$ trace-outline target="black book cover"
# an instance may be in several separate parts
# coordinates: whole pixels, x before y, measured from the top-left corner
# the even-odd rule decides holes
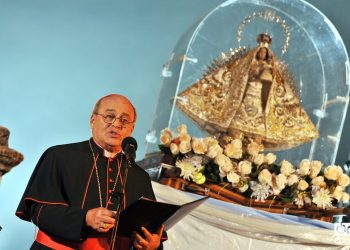
[[[119,236],[127,237],[131,237],[133,231],[137,231],[141,235],[143,235],[141,229],[142,226],[152,233],[155,233],[159,227],[163,224],[165,225],[165,230],[168,230],[185,216],[209,198],[210,197],[206,197],[181,205],[176,205],[167,203],[159,202],[147,199],[142,197],[132,204],[120,213],[117,234]]]

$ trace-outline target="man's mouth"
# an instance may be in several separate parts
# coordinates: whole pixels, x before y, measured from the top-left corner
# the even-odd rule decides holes
[[[119,133],[112,131],[108,133],[110,134],[110,136],[114,138],[120,138],[121,137]]]

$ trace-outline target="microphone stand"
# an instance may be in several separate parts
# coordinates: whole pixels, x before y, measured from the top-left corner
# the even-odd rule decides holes
[[[110,239],[109,250],[114,250],[118,227],[119,222],[119,218],[121,210],[121,205],[120,207],[121,202],[121,198],[123,198],[125,194],[124,192],[124,188],[126,188],[126,185],[128,173],[129,168],[132,166],[135,161],[126,156],[127,165],[124,174],[124,185],[123,182],[121,187],[122,189],[121,193],[120,191],[116,193],[117,200],[118,202],[117,209],[116,213],[115,218],[116,221],[112,231],[112,234]],[[126,205],[124,202],[123,203],[123,205]]]
[[[111,237],[110,239],[109,250],[113,250],[114,248],[116,237],[117,230],[118,228],[120,212],[121,208],[120,210],[121,198],[124,196],[123,191],[115,193],[115,197],[117,198],[117,206],[116,213],[115,217],[114,217],[116,221],[112,231]]]

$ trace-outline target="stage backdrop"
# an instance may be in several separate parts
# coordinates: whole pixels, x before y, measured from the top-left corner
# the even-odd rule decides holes
[[[19,220],[14,214],[19,201],[36,163],[44,150],[53,145],[85,140],[90,136],[89,119],[94,103],[99,97],[111,93],[120,93],[129,97],[135,105],[138,112],[138,119],[134,136],[139,141],[138,160],[144,157],[144,140],[151,123],[157,100],[161,69],[176,42],[187,29],[192,24],[224,0],[179,0],[175,1],[147,0],[116,1],[112,0],[0,0],[0,125],[11,130],[9,145],[24,154],[24,161],[3,178],[0,187],[0,224],[3,228],[0,232],[0,249],[28,249],[34,238],[35,228],[32,224]],[[343,38],[348,50],[350,47],[349,21],[350,3],[346,0],[312,0],[308,1],[321,10],[334,24]],[[344,135],[345,140],[341,144],[339,160],[347,159],[349,152],[349,135]],[[349,124],[347,120],[344,130],[349,130]]]

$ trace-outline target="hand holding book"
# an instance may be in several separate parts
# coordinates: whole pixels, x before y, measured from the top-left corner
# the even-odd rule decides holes
[[[158,249],[159,246],[161,241],[164,228],[164,225],[161,225],[158,229],[156,233],[150,233],[145,227],[141,227],[144,237],[141,237],[138,233],[134,232],[133,237],[133,244],[136,249]]]

